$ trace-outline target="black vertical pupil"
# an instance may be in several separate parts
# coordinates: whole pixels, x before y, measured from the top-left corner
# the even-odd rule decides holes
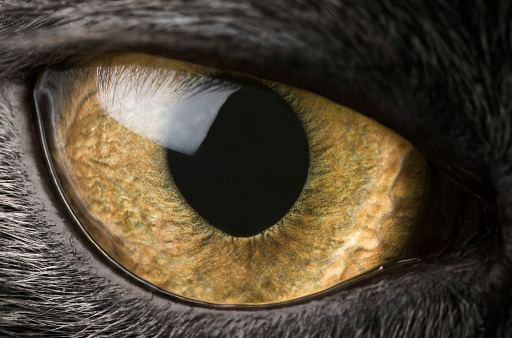
[[[206,220],[212,225],[232,236],[249,237],[259,233],[276,223],[290,210],[302,190],[307,177],[309,164],[309,154],[306,136],[301,124],[296,115],[284,100],[270,89],[255,85],[245,85],[229,97],[221,108],[205,139],[194,155],[186,155],[172,150],[168,150],[168,162],[175,184],[189,204]]]

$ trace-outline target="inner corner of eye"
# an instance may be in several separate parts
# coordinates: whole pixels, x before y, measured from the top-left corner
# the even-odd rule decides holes
[[[313,93],[281,84],[174,60],[144,55],[111,55],[46,69],[35,91],[37,111],[56,184],[82,229],[95,241],[104,253],[133,275],[169,293],[212,304],[266,304],[283,302],[315,294],[384,265],[408,258],[440,252],[466,241],[478,212],[468,212],[468,197],[437,173],[430,170],[425,160],[408,142],[380,124],[349,108],[341,106]]]

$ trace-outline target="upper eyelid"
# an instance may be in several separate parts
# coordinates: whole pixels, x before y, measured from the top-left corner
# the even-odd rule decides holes
[[[70,55],[85,52],[126,49],[136,51],[140,48],[155,52],[162,50],[169,56],[196,62],[202,60],[208,62],[204,54],[194,60],[195,53],[203,50],[210,55],[229,59],[225,66],[242,57],[247,61],[255,57],[265,59],[266,52],[270,50],[275,62],[285,65],[292,61],[294,68],[299,68],[301,62],[308,62],[310,67],[319,61],[328,53],[328,49],[318,53],[314,42],[329,39],[341,39],[343,35],[350,35],[350,29],[345,29],[336,35],[325,32],[318,33],[314,28],[315,22],[307,22],[307,11],[296,11],[291,16],[276,12],[277,16],[281,15],[293,21],[295,15],[297,22],[286,23],[297,27],[300,33],[287,31],[277,17],[262,16],[262,8],[255,8],[254,16],[246,4],[230,4],[227,9],[214,5],[212,9],[202,8],[198,17],[184,5],[175,9],[153,8],[146,9],[143,5],[133,5],[134,14],[129,8],[124,11],[117,11],[107,8],[84,9],[83,13],[75,9],[62,10],[62,14],[49,8],[45,13],[44,8],[38,8],[36,13],[18,18],[15,23],[20,27],[12,32],[6,31],[0,41],[0,46],[10,49],[11,53],[20,52],[19,56],[22,61],[25,57],[21,51],[30,51],[31,62],[42,64]],[[284,63],[278,59],[289,49],[293,49]],[[272,7],[283,8],[277,3],[264,10],[273,11]],[[221,60],[217,60],[219,67],[224,68]],[[153,15],[163,18],[155,22]],[[359,52],[365,53],[366,48],[359,48]],[[201,37],[196,41],[188,42],[196,37]],[[226,46],[226,50],[222,50],[222,46]],[[299,60],[307,57],[307,61]],[[232,57],[233,53],[240,56]]]
[[[151,10],[145,15],[132,17],[130,11],[120,12],[88,10],[82,17],[72,12],[65,19],[58,13],[47,12],[49,18],[35,16],[32,23],[21,20],[20,26],[25,28],[11,35],[5,35],[0,42],[0,47],[9,50],[18,60],[10,65],[7,71],[32,65],[41,66],[55,62],[71,55],[108,51],[147,52],[228,70],[238,71],[309,90],[325,96],[340,103],[351,103],[349,96],[340,98],[338,89],[333,88],[337,82],[330,80],[336,76],[336,71],[342,71],[349,66],[351,73],[362,75],[374,72],[377,68],[395,67],[399,61],[395,52],[388,48],[383,57],[372,57],[376,50],[386,51],[381,46],[386,40],[386,33],[377,29],[371,31],[371,38],[367,41],[358,38],[368,32],[359,32],[361,25],[345,24],[342,29],[336,25],[337,21],[327,17],[321,24],[311,19],[306,10],[294,11],[292,15],[279,12],[276,18],[262,17],[262,9],[258,8],[253,16],[245,5],[239,6],[247,11],[231,12],[238,7],[232,3],[227,10],[215,7],[212,13],[203,8],[200,21],[185,8],[178,8],[178,13],[171,10],[163,13],[172,17],[154,23]],[[340,48],[355,55],[341,63]],[[329,25],[331,30],[315,29],[315,25]],[[279,15],[291,21],[285,24],[279,23]],[[36,35],[30,28],[34,22],[38,22]],[[195,22],[192,26],[182,24],[187,18]],[[292,31],[286,31],[286,24],[296,28]],[[334,44],[334,48],[323,48],[324,44]],[[0,55],[0,74],[2,71],[2,60]],[[158,15],[162,14],[160,10],[152,10]],[[97,14],[104,22],[98,23]],[[30,60],[26,60],[27,51],[30,55]],[[182,14],[179,10],[183,10],[188,14]],[[129,20],[137,21],[138,26]],[[277,2],[276,7],[282,9]]]

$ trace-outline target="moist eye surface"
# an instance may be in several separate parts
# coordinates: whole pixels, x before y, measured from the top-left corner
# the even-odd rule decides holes
[[[57,187],[82,229],[104,254],[116,262],[128,273],[169,293],[213,304],[264,304],[284,302],[314,294],[383,265],[417,255],[417,248],[429,246],[443,249],[451,243],[461,221],[457,213],[445,214],[446,207],[463,212],[461,192],[448,187],[430,170],[424,158],[405,140],[380,124],[349,108],[337,104],[313,93],[266,80],[164,58],[139,54],[108,54],[91,57],[71,59],[44,71],[35,92],[37,111],[43,127],[43,137]],[[440,227],[436,224],[453,224],[454,228]]]

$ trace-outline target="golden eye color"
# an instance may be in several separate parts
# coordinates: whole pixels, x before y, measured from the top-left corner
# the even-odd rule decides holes
[[[190,299],[217,304],[264,304],[288,301],[320,292],[368,271],[404,258],[441,251],[456,240],[463,243],[454,230],[434,225],[450,223],[459,228],[471,228],[471,220],[462,222],[461,213],[472,219],[480,215],[460,203],[462,193],[441,180],[411,144],[387,128],[357,112],[313,93],[270,81],[158,57],[138,54],[111,54],[69,60],[46,70],[42,75],[35,92],[37,110],[43,127],[42,133],[59,189],[82,228],[101,250],[130,273],[162,290]]]

